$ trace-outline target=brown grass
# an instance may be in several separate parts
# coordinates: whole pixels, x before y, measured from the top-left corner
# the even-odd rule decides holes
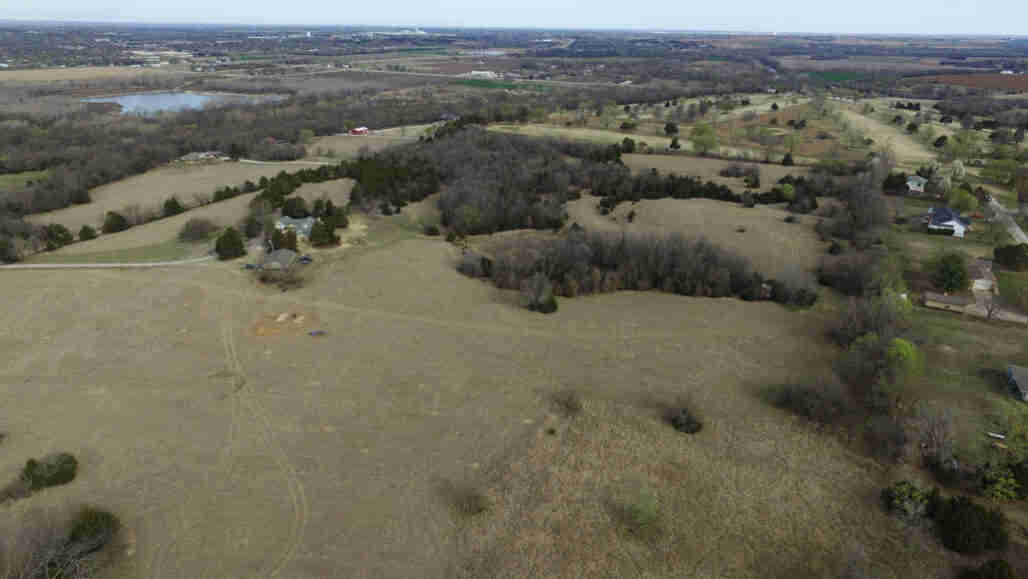
[[[52,68],[30,69],[0,70],[0,84],[7,83],[41,83],[59,81],[75,81],[99,79],[133,79],[165,76],[171,73],[189,72],[187,68],[165,67],[157,69],[122,67],[76,67],[74,68]]]
[[[408,136],[403,136],[392,131],[382,135],[377,134],[362,136],[337,135],[318,137],[305,146],[308,152],[308,158],[327,159],[342,159],[355,158],[365,147],[371,154],[395,145],[416,142],[418,136],[422,131],[416,128],[412,128]],[[330,150],[335,153],[335,157],[327,157]],[[322,155],[317,155],[320,148]]]
[[[786,175],[801,176],[809,173],[809,168],[798,166],[787,167],[775,164],[747,163],[726,160],[687,156],[626,154],[622,156],[624,163],[636,173],[655,168],[662,174],[674,173],[697,177],[726,185],[738,191],[744,190],[744,184],[741,178],[720,177],[719,172],[728,166],[739,165],[756,168],[760,173],[762,192]]]
[[[1024,75],[980,74],[965,74],[961,75],[945,75],[920,78],[924,81],[980,88],[1004,90],[1016,90],[1022,92],[1028,89],[1028,78]]]

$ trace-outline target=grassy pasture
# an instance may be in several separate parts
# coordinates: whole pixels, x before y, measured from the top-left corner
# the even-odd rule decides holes
[[[44,177],[48,171],[25,171],[27,172],[0,174],[0,193],[14,191],[26,186],[27,181],[36,181]]]
[[[719,175],[720,170],[733,165],[742,165],[756,168],[760,171],[761,185],[760,190],[766,190],[786,175],[801,176],[809,173],[809,168],[800,166],[787,167],[775,164],[749,163],[727,160],[679,155],[651,155],[627,154],[622,156],[623,162],[635,172],[642,172],[655,168],[662,174],[675,173],[681,175],[687,175],[724,184],[739,190],[745,188],[742,179],[723,177]]]
[[[882,122],[875,118],[866,116],[847,106],[841,106],[839,109],[845,120],[874,140],[877,146],[888,145],[892,147],[897,156],[897,164],[902,168],[909,170],[915,170],[920,166],[928,163],[936,158],[935,154],[904,131],[899,128]]]
[[[10,83],[14,84],[33,83],[42,83],[58,81],[76,81],[100,79],[111,79],[118,80],[165,76],[171,73],[178,73],[189,72],[188,66],[154,68],[108,67],[81,67],[61,68],[7,69],[0,70],[0,84]]]
[[[159,209],[165,200],[175,194],[183,204],[194,205],[194,196],[199,194],[210,198],[216,189],[225,186],[238,186],[247,180],[258,181],[261,176],[271,177],[283,170],[294,171],[303,166],[291,163],[264,163],[227,162],[210,164],[170,165],[93,189],[90,193],[93,201],[87,204],[71,206],[63,209],[32,215],[27,218],[34,223],[59,223],[76,232],[83,225],[100,226],[107,211],[120,211],[130,205],[137,205],[142,209]]]
[[[318,137],[306,146],[309,160],[314,158],[327,160],[355,158],[364,147],[370,152],[376,152],[395,145],[416,142],[418,137],[425,130],[420,126],[410,127],[407,137],[399,134],[402,130],[398,128],[387,129],[381,134],[377,133],[372,135],[352,136],[343,134]],[[334,156],[329,158],[327,156],[330,151],[334,152]],[[322,154],[319,158],[317,154],[320,149]]]
[[[152,245],[111,250],[80,253],[57,252],[33,254],[25,263],[117,263],[140,262],[173,261],[202,256],[209,248],[209,243],[181,243],[174,239],[169,241]]]

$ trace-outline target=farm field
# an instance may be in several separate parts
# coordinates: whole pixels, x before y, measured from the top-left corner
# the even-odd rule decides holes
[[[135,68],[123,66],[121,67],[91,67],[47,68],[0,70],[0,85],[8,83],[16,84],[35,83],[43,83],[59,81],[76,81],[100,79],[108,79],[119,80],[162,77],[172,73],[185,73],[190,71],[188,66],[153,68]]]
[[[721,177],[718,172],[727,167],[738,165],[757,168],[760,172],[761,190],[765,190],[787,175],[800,176],[808,174],[810,168],[799,166],[788,167],[776,164],[748,163],[728,160],[678,155],[655,155],[623,154],[622,161],[635,172],[642,172],[655,168],[662,174],[676,173],[680,175],[688,175],[723,184],[740,190],[743,186],[743,181],[738,178]]]
[[[195,204],[194,195],[212,196],[216,189],[226,186],[237,186],[248,180],[256,182],[262,176],[271,177],[283,170],[294,171],[303,167],[292,163],[261,163],[227,162],[214,164],[170,165],[90,190],[92,202],[84,205],[76,205],[50,212],[35,214],[27,217],[32,223],[60,223],[75,232],[83,225],[100,226],[107,211],[120,211],[130,205],[136,205],[142,210],[159,209],[165,200],[174,195],[185,205]]]
[[[517,306],[515,295],[454,273],[458,249],[439,240],[409,239],[380,219],[372,224],[371,239],[395,239],[339,253],[299,290],[284,293],[258,287],[233,264],[210,263],[172,271],[22,271],[5,273],[4,298],[28,302],[6,313],[0,345],[8,354],[0,371],[0,398],[8,412],[0,477],[13,478],[26,458],[60,450],[74,452],[82,462],[77,480],[8,507],[10,525],[36,508],[84,501],[111,507],[126,524],[123,559],[110,577],[351,576],[399,577],[522,576],[531,569],[553,577],[579,577],[602,562],[620,577],[642,569],[650,576],[743,577],[823,576],[838,573],[854,549],[866,552],[880,578],[935,577],[954,562],[927,533],[912,533],[877,509],[877,492],[891,477],[876,464],[761,401],[762,387],[826,369],[836,352],[822,340],[824,320],[818,309],[798,313],[772,304],[630,292],[562,300],[559,314],[542,317]],[[620,533],[614,506],[639,491],[655,497],[662,531],[651,544]],[[702,432],[689,438],[663,424],[660,407],[688,395],[706,424]],[[445,489],[465,483],[483,491],[490,507],[468,521],[452,513]],[[586,403],[579,418],[560,418],[550,400],[555,391],[577,389]],[[316,339],[306,333],[315,328],[328,333]]]
[[[924,81],[933,81],[938,83],[989,89],[1022,91],[1028,90],[1028,78],[1024,75],[982,74],[964,74],[960,75],[943,75],[923,78]]]
[[[762,205],[747,209],[738,204],[706,199],[672,199],[642,200],[637,203],[620,203],[610,215],[601,215],[597,209],[598,198],[586,196],[579,200],[568,203],[569,222],[576,222],[587,230],[659,236],[677,233],[689,238],[705,238],[750,259],[758,271],[769,276],[785,276],[789,279],[813,282],[813,273],[826,249],[812,228],[817,219],[812,216],[797,216],[797,223],[784,223],[784,217],[790,214],[778,207]],[[633,222],[628,222],[628,214],[635,211]],[[741,227],[745,228],[744,232],[736,231]]]

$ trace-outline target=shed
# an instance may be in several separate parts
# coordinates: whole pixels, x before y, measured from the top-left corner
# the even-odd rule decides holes
[[[992,270],[992,261],[980,259],[974,259],[967,269],[973,282],[972,286],[974,291],[990,291],[998,294],[998,288],[997,279]]]
[[[1007,378],[1013,395],[1024,401],[1028,401],[1028,368],[1012,365],[1007,368]]]
[[[928,180],[918,175],[912,175],[907,178],[906,182],[909,193],[914,193],[923,194],[925,190],[925,185],[927,184]]]
[[[370,131],[368,127],[361,126],[350,130],[348,134],[356,136],[361,136],[368,135]]]
[[[972,304],[972,300],[962,295],[951,295],[932,292],[925,292],[924,297],[924,306],[931,308],[964,313],[968,305]]]

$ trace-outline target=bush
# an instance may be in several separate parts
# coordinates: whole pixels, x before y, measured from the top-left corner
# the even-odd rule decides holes
[[[566,417],[574,417],[581,413],[583,406],[581,398],[575,390],[564,390],[554,395],[553,400],[560,412]]]
[[[900,481],[882,490],[881,495],[884,508],[889,512],[912,524],[918,524],[925,518],[928,513],[929,494],[909,481]]]
[[[190,218],[182,227],[179,232],[178,237],[179,241],[194,242],[206,241],[218,230],[217,226],[209,220],[202,218]]]
[[[837,240],[833,240],[827,252],[832,255],[840,255],[843,251],[843,247]]]
[[[452,243],[456,241],[457,237],[456,233],[453,231],[449,231],[446,236],[445,239],[447,242]]]
[[[692,412],[687,408],[682,408],[672,413],[670,417],[670,423],[677,431],[689,434],[693,434],[699,432],[702,428],[702,422],[696,418]]]
[[[459,516],[466,517],[472,517],[486,511],[489,506],[488,498],[469,483],[455,483],[451,481],[444,481],[440,487],[440,493],[444,499]]]
[[[865,423],[864,434],[865,439],[874,454],[881,458],[892,460],[897,460],[901,456],[907,441],[907,435],[902,425],[890,416],[882,414],[873,416]]]
[[[792,215],[789,215],[784,218],[784,222],[787,223],[794,223],[797,221],[796,217]]]
[[[326,223],[319,218],[312,227],[311,232],[310,241],[313,246],[320,247],[330,246],[339,244],[341,240],[340,236],[335,234],[333,226]]]
[[[1002,512],[996,509],[987,509],[973,502],[965,496],[958,496],[940,502],[935,513],[935,517],[939,534],[944,546],[959,553],[977,554],[986,550],[1006,548],[1009,539],[1008,533],[1005,527],[1006,519]]]
[[[88,225],[83,225],[79,231],[78,236],[80,241],[85,241],[97,238],[97,234],[95,229]]]
[[[164,218],[183,213],[186,209],[178,200],[176,197],[172,196],[164,202],[162,211]]]
[[[794,166],[795,164],[793,157],[791,153],[786,153],[784,157],[783,158],[782,165],[785,166]]]
[[[825,424],[831,424],[844,415],[851,411],[844,389],[839,383],[833,380],[822,383],[795,383],[781,385],[770,390],[770,400],[773,405],[809,419]]]
[[[1008,269],[1019,271],[1028,270],[1028,244],[1011,245],[999,246],[994,249],[994,258],[996,263]]]
[[[21,480],[27,484],[30,490],[34,490],[66,484],[74,479],[77,473],[78,461],[73,455],[66,453],[58,453],[46,456],[39,460],[32,459],[28,460],[21,474]]]
[[[428,236],[436,236],[440,235],[440,228],[436,225],[426,225],[423,229],[423,233]]]
[[[625,500],[618,510],[617,515],[629,534],[644,540],[652,539],[660,534],[660,507],[654,495],[644,490],[639,490]]]
[[[979,568],[970,568],[962,570],[958,576],[958,579],[1015,579],[1015,575],[1012,568],[1005,560],[999,559],[994,559],[984,563]]]
[[[558,308],[553,290],[553,286],[549,279],[542,272],[538,272],[523,282],[521,291],[526,301],[526,307],[533,311],[546,314],[556,312]]]
[[[100,550],[112,540],[121,527],[121,523],[117,516],[109,512],[92,507],[83,507],[76,515],[72,522],[66,545],[67,550],[76,556],[80,556]]]
[[[307,218],[310,214],[306,202],[302,197],[295,196],[286,198],[282,206],[282,215],[297,219]]]
[[[42,228],[41,232],[46,244],[46,250],[51,251],[69,244],[74,241],[73,235],[65,226],[58,224],[48,224]]]
[[[967,289],[970,283],[970,277],[965,262],[964,258],[961,254],[954,252],[950,252],[941,256],[934,266],[933,283],[938,287],[946,292],[963,291]]]
[[[255,214],[251,213],[243,221],[241,225],[244,234],[247,239],[253,239],[261,235],[264,229],[261,217]]]
[[[106,234],[114,233],[126,230],[130,227],[130,224],[126,217],[116,212],[111,211],[106,214],[104,222],[102,226],[102,232]]]
[[[215,245],[215,252],[220,260],[225,260],[232,259],[246,255],[246,249],[242,237],[235,228],[229,227],[218,238]]]

